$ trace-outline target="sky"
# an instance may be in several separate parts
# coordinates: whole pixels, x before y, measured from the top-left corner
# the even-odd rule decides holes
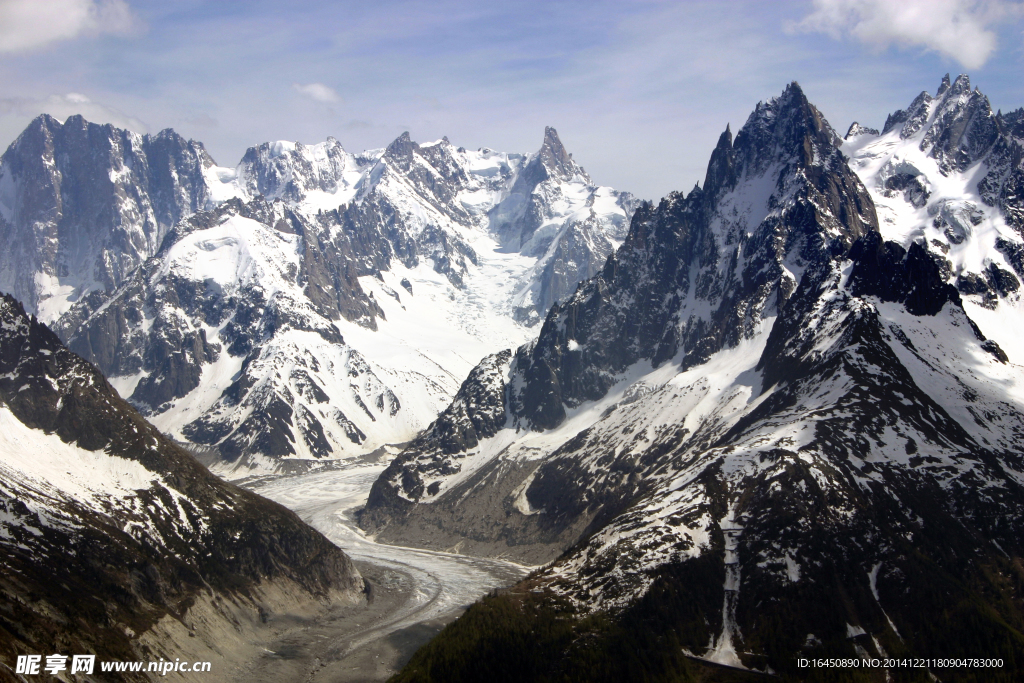
[[[546,124],[555,127],[568,150],[596,182],[652,199],[702,183],[711,150],[727,123],[737,132],[757,102],[778,95],[795,80],[841,135],[853,121],[880,128],[889,112],[906,107],[922,89],[934,93],[944,73],[967,73],[997,109],[1012,110],[1024,105],[1024,0],[780,0],[703,2],[655,0],[538,0],[502,2],[366,0],[329,2],[261,0],[0,0],[0,143],[5,149],[35,116],[45,112],[62,120],[73,114],[149,134],[169,128],[203,143],[219,165],[234,166],[249,146],[277,139],[316,143],[334,135],[349,152],[384,147],[405,130],[422,143],[446,136],[457,146],[529,153],[539,149]]]

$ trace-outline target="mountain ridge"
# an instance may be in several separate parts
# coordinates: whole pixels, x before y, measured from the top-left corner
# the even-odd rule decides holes
[[[313,146],[279,141],[251,147],[234,170],[216,166],[198,143],[179,143],[198,151],[191,196],[175,205],[177,220],[167,224],[121,200],[121,184],[94,202],[132,232],[149,236],[131,255],[134,269],[100,280],[75,272],[43,279],[18,271],[17,281],[37,283],[27,298],[75,351],[98,364],[123,394],[178,440],[219,455],[210,465],[276,470],[282,458],[317,459],[351,458],[412,439],[458,389],[458,377],[491,350],[494,338],[518,343],[551,303],[593,272],[619,241],[635,202],[630,195],[595,185],[562,146],[554,129],[546,128],[541,150],[531,155],[471,152],[443,140],[418,145],[406,132],[384,149],[351,155],[333,138]],[[87,130],[86,142],[116,150],[97,161],[128,169],[151,138],[83,122],[70,118],[68,131]],[[13,242],[35,229],[21,221],[26,176],[11,162],[0,164],[0,184],[11,188],[4,228]],[[134,190],[135,175],[112,170],[107,174],[150,204],[169,192],[159,181],[148,182],[150,194]],[[434,330],[454,340],[433,350],[415,348],[415,340]],[[111,245],[92,239],[89,258],[103,260]],[[53,221],[58,252],[68,240],[66,229]],[[85,173],[70,156],[62,177]],[[59,182],[49,200],[54,207],[63,201]],[[18,268],[40,269],[32,258],[20,258]],[[153,139],[179,140],[168,130]],[[514,249],[501,242],[514,233]],[[125,137],[126,145],[103,142]],[[68,126],[50,121],[58,133]],[[70,204],[66,222],[77,215]]]
[[[962,78],[941,93],[913,133],[862,131],[843,142],[794,84],[776,99],[758,105],[734,141],[727,130],[712,154],[704,187],[638,208],[625,241],[600,274],[550,311],[537,340],[519,347],[500,381],[463,385],[464,396],[487,390],[505,404],[505,428],[471,446],[421,448],[432,442],[431,431],[397,457],[375,484],[361,518],[364,528],[391,543],[447,547],[553,563],[474,613],[476,635],[443,636],[410,662],[404,680],[423,680],[441,670],[457,681],[469,660],[497,668],[530,654],[511,645],[498,650],[500,611],[531,603],[527,629],[563,613],[574,636],[531,646],[554,648],[537,677],[612,680],[613,633],[653,627],[643,651],[628,656],[638,675],[670,679],[663,643],[704,661],[812,679],[828,672],[796,671],[795,657],[998,656],[1014,662],[1024,643],[1019,571],[1024,419],[1019,338],[1012,337],[1020,296],[1006,277],[988,298],[956,286],[970,274],[1006,272],[996,239],[1019,245],[1021,237],[1002,213],[984,211],[981,230],[941,242],[946,225],[934,218],[959,197],[945,193],[984,174],[988,151],[977,152],[967,175],[953,134],[942,134],[980,106]],[[890,185],[874,168],[915,164],[928,197]],[[650,595],[668,596],[689,608],[652,617]],[[927,170],[907,150],[926,136],[936,155]],[[892,670],[856,673],[864,680],[908,674]],[[984,259],[969,256],[985,244]]]

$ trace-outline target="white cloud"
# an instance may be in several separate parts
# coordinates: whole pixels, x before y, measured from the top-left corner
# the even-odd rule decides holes
[[[117,34],[128,34],[140,29],[141,23],[135,16],[125,0],[0,0],[0,52],[19,52],[44,46],[54,42],[70,39],[80,35]]]
[[[326,103],[336,103],[341,101],[341,99],[335,90],[321,83],[313,82],[315,83],[305,84],[294,83],[293,88],[302,95],[319,102]]]
[[[1021,13],[1021,4],[1004,0],[814,0],[814,11],[795,25],[796,29],[823,32],[837,39],[847,34],[864,43],[883,49],[893,45],[904,47],[923,47],[953,58],[969,69],[979,68],[986,63],[996,48],[998,39],[991,27],[1007,16]]]
[[[148,127],[144,122],[117,109],[92,100],[85,95],[73,92],[62,95],[51,95],[44,99],[22,98],[8,98],[0,99],[0,114],[12,115],[26,119],[33,118],[43,113],[48,114],[61,121],[72,115],[79,114],[92,123],[109,124],[141,133],[148,133]]]

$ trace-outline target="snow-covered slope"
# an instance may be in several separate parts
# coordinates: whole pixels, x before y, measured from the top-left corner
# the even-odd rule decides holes
[[[491,252],[497,248],[489,241],[473,246],[482,233],[497,242],[499,252],[522,254],[530,259],[518,264],[514,296],[499,298],[495,303],[511,307],[517,319],[531,325],[541,320],[552,303],[570,294],[579,281],[593,275],[623,238],[636,201],[628,194],[596,185],[565,149],[553,128],[548,127],[540,151],[531,155],[501,153],[486,148],[474,151],[453,147],[447,138],[420,146],[405,133],[383,150],[370,150],[358,155],[345,152],[335,138],[313,146],[281,141],[249,149],[236,169],[213,167],[206,170],[211,196],[221,199],[237,197],[247,201],[257,197],[284,201],[291,209],[309,216],[355,201],[380,203],[384,212],[394,216],[389,238],[402,261],[428,258],[459,287],[467,267],[479,257],[479,247]]]
[[[109,659],[157,658],[175,652],[235,654],[223,634],[258,627],[261,611],[358,601],[364,584],[346,555],[284,508],[214,477],[122,400],[94,367],[66,349],[49,329],[28,315],[13,297],[0,296],[0,565],[0,658],[12,664],[18,655],[40,653],[93,653]],[[168,643],[173,636],[193,644]]]
[[[151,257],[112,289],[74,289],[53,326],[72,349],[97,364],[117,388],[174,438],[197,445],[234,466],[279,468],[281,458],[315,459],[357,457],[409,441],[437,416],[479,359],[499,348],[520,344],[550,305],[596,271],[621,240],[635,203],[630,195],[595,185],[548,128],[538,154],[520,155],[453,147],[446,139],[420,146],[404,134],[385,149],[352,155],[334,139],[312,146],[277,141],[250,149],[235,170],[207,164],[202,168],[205,206],[176,222],[146,256]]]
[[[860,175],[875,204],[883,237],[907,247],[918,242],[941,264],[943,279],[959,289],[967,311],[1002,347],[1020,359],[1024,328],[1024,309],[1020,301],[1020,279],[1024,277],[1024,224],[1020,216],[1021,151],[1024,147],[1023,109],[1007,114],[993,112],[987,97],[971,87],[968,75],[960,75],[951,83],[947,74],[934,97],[923,91],[908,108],[890,115],[881,133],[853,124],[841,149],[851,158],[851,167]]]
[[[361,522],[380,539],[543,560],[559,558],[524,585],[523,594],[542,596],[537,618],[602,613],[611,621],[576,622],[583,634],[550,659],[571,662],[578,642],[588,642],[585,660],[599,661],[608,622],[649,630],[650,642],[669,643],[707,661],[798,676],[796,656],[934,656],[971,651],[984,631],[986,656],[1015,658],[1024,652],[1024,605],[1016,588],[1024,527],[1024,351],[1016,338],[1004,345],[972,313],[992,309],[964,303],[948,263],[897,219],[882,232],[869,189],[847,161],[846,147],[794,83],[780,97],[758,106],[733,141],[727,130],[712,156],[703,188],[637,209],[624,242],[600,273],[551,310],[536,340],[475,369],[448,410],[394,461],[375,484]],[[944,179],[969,167],[963,156],[949,152]],[[1016,305],[1016,293],[999,294],[995,310]],[[991,230],[1004,230],[1008,219],[993,207]],[[467,662],[482,654],[451,640],[440,647],[462,648]],[[663,598],[679,609],[656,611]],[[661,666],[656,656],[640,666]]]

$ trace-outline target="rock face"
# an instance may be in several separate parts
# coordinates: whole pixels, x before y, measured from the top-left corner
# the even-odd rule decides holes
[[[175,438],[219,453],[225,462],[274,469],[281,457],[316,459],[357,456],[412,439],[456,393],[459,379],[496,345],[521,343],[555,300],[571,293],[579,281],[593,274],[622,239],[636,201],[628,194],[596,186],[565,150],[553,128],[546,129],[541,150],[530,156],[456,148],[445,139],[420,146],[405,133],[385,149],[351,155],[333,138],[315,146],[276,141],[249,149],[236,169],[217,167],[198,143],[184,141],[168,130],[153,138],[73,119],[63,124],[42,116],[9,149],[0,168],[0,241],[9,260],[0,264],[0,287],[16,293],[78,353],[96,364],[131,402]],[[436,349],[420,343],[424,337],[438,340]]]
[[[89,122],[75,115],[62,124],[47,115],[36,118],[0,159],[0,244],[5,245],[0,260],[0,291],[10,292],[48,320],[53,320],[74,301],[92,291],[104,291],[118,286],[143,261],[154,254],[172,225],[208,204],[210,197],[205,173],[214,163],[200,143],[187,141],[168,129],[152,137]]]
[[[269,608],[271,595],[284,592],[297,602],[357,601],[364,585],[348,556],[284,508],[216,478],[151,425],[117,394],[94,367],[66,349],[48,328],[26,314],[20,304],[6,294],[0,298],[0,555],[5,570],[0,577],[0,659],[11,666],[18,654],[59,653],[96,653],[99,659],[133,660],[156,654],[145,645],[147,634],[162,621],[181,622],[201,643],[217,637],[215,628],[235,629],[230,620],[250,611],[258,624],[259,610]],[[214,606],[200,617],[193,611]]]
[[[441,420],[394,462],[375,484],[362,522],[381,539],[512,555],[534,562],[559,557],[523,587],[536,630],[556,638],[545,620],[575,614],[573,638],[535,644],[551,648],[545,676],[612,681],[611,668],[593,669],[621,638],[642,630],[651,657],[634,651],[634,677],[668,678],[665,644],[708,661],[803,677],[796,656],[939,656],[939,652],[978,652],[1017,661],[1024,650],[1024,605],[1018,592],[1024,523],[1024,400],[1019,391],[1024,345],[1007,330],[1020,329],[1019,297],[1003,274],[1002,255],[1018,244],[1009,215],[991,210],[984,274],[1000,283],[996,317],[958,292],[955,247],[946,252],[875,204],[872,197],[895,191],[846,154],[844,144],[794,83],[779,98],[758,106],[733,141],[727,129],[712,155],[704,187],[638,208],[625,241],[600,272],[550,311],[536,341],[519,348],[500,379],[469,379],[462,390],[482,406],[503,399],[505,424],[494,436],[454,447],[440,436],[454,430]],[[907,139],[949,177],[984,178],[987,161],[979,138],[957,133],[965,116],[979,127],[989,121],[963,78],[891,118],[881,139],[918,127]],[[486,649],[500,630],[494,608],[479,608],[472,638],[441,642],[448,673],[506,650]],[[922,181],[928,201],[915,208],[915,193],[893,195],[915,212],[949,197]],[[467,429],[473,413],[458,410],[446,415]]]

